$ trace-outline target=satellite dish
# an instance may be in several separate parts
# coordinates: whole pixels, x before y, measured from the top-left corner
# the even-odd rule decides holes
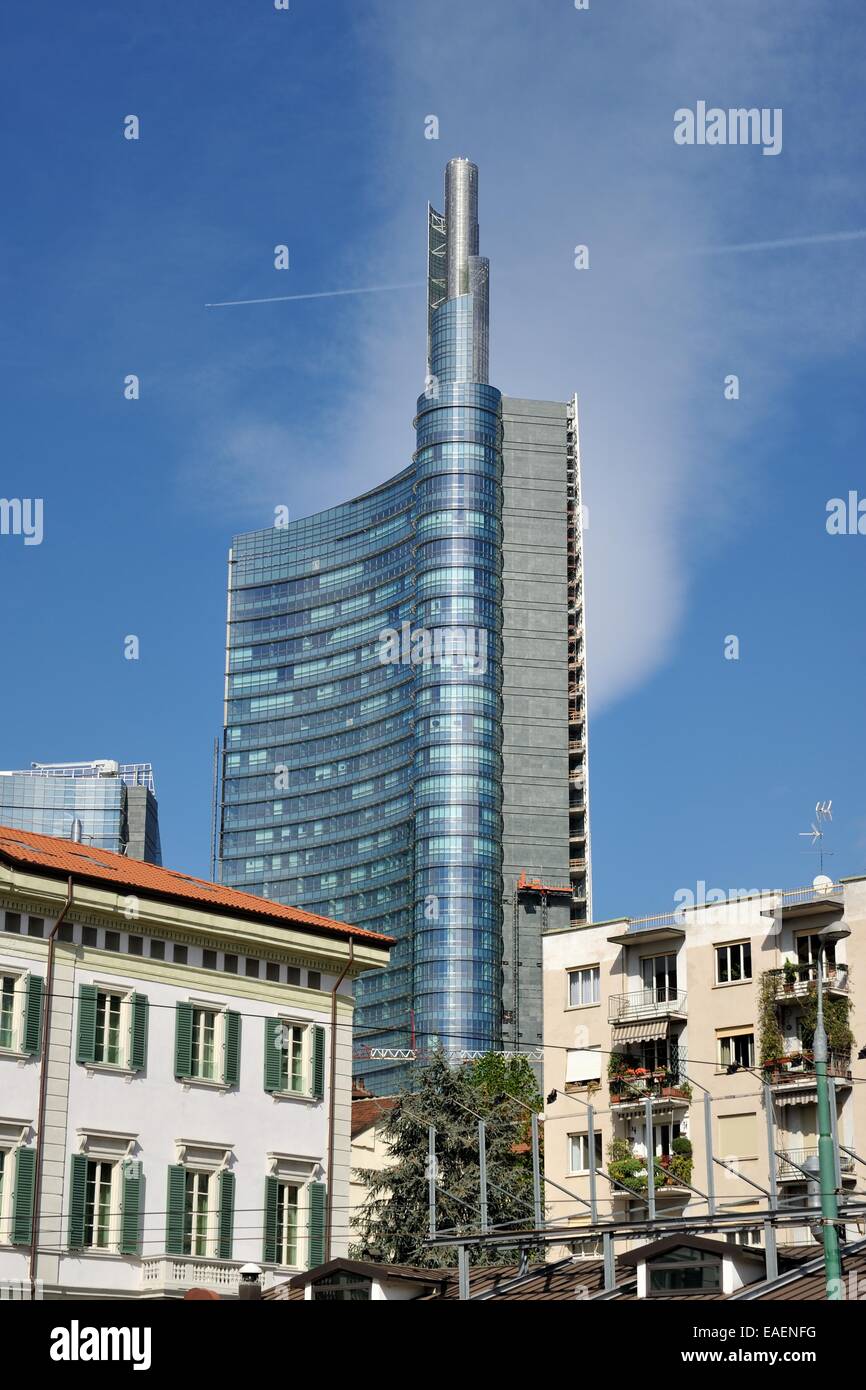
[[[820,893],[826,893],[833,889],[833,880],[828,876],[824,874],[818,874],[813,881],[813,888]]]

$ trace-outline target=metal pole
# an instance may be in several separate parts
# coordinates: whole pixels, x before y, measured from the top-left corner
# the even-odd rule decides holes
[[[838,1195],[841,1191],[842,1186],[841,1165],[841,1155],[839,1144],[837,1108],[835,1102],[835,1083],[834,1092],[830,1107],[831,1136],[833,1145],[835,1176],[835,1187]]]
[[[706,1162],[706,1183],[708,1207],[708,1212],[710,1216],[715,1214],[716,1207],[714,1182],[712,1114],[710,1094],[708,1090],[704,1096],[704,1115]]]
[[[480,1203],[480,1218],[481,1232],[485,1234],[488,1230],[488,1202],[487,1179],[486,1150],[486,1128],[484,1120],[478,1120],[479,1161]]]
[[[765,1080],[763,1084],[765,1113],[767,1131],[768,1153],[768,1169],[771,1205],[775,1211],[778,1207],[778,1193],[776,1148],[774,1099],[769,1082]]]
[[[766,1263],[766,1275],[768,1280],[772,1280],[778,1277],[778,1264],[776,1234],[775,1227],[771,1221],[764,1221],[763,1226],[765,1243]]]
[[[434,1238],[437,1232],[436,1191],[437,1168],[436,1147],[436,1128],[431,1123],[428,1127],[428,1192],[429,1214],[428,1219],[429,1237]]]
[[[458,1273],[459,1299],[465,1301],[469,1299],[469,1263],[468,1248],[464,1245],[458,1246]]]
[[[594,1223],[598,1221],[596,1175],[596,1168],[594,1134],[594,1107],[590,1104],[587,1109],[589,1161],[589,1178],[591,1218]]]
[[[542,1191],[539,1141],[539,1117],[537,1112],[533,1112],[531,1118],[532,1165],[533,1169],[533,1198],[535,1222],[536,1229],[541,1229],[544,1223],[544,1218],[542,1206]]]
[[[655,1194],[654,1129],[651,1097],[647,1096],[645,1102],[645,1139],[647,1154],[647,1184],[648,1206],[648,1220],[652,1222],[655,1218]]]
[[[819,939],[817,965],[817,1018],[813,1043],[814,1060],[817,1088],[819,1141],[818,1146],[820,1194],[826,1286],[827,1301],[842,1301],[843,1295],[838,1226],[838,1205],[835,1180],[836,1164],[831,1127],[828,1075],[828,1047],[823,1008],[823,943]],[[835,1107],[835,1085],[833,1101]]]
[[[604,1286],[606,1290],[613,1289],[616,1281],[615,1274],[615,1264],[613,1238],[609,1232],[604,1232],[602,1238],[603,1244]]]

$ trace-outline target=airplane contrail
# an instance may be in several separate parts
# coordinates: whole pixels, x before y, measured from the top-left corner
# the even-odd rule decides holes
[[[206,303],[204,307],[227,307],[279,302],[285,302],[370,293],[423,288],[425,282],[411,282],[400,284],[375,286],[307,293],[284,296]]]
[[[866,239],[866,229],[852,231],[817,234],[809,236],[795,237],[745,243],[695,248],[675,254],[698,255],[705,255],[755,251]]]

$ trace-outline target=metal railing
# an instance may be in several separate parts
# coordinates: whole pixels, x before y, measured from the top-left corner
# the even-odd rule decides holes
[[[806,1176],[801,1170],[808,1159],[817,1158],[819,1153],[817,1146],[779,1151],[778,1158],[778,1179],[793,1179],[805,1182]],[[851,1173],[854,1169],[854,1159],[848,1155],[840,1152],[840,1170],[844,1173]]]
[[[787,976],[783,968],[773,972],[777,977],[777,997],[782,999],[786,996],[800,997],[807,992],[810,985],[817,984],[817,963],[803,964],[798,962],[794,967],[794,978],[790,978],[790,971]],[[848,966],[841,963],[837,965],[825,963],[823,985],[826,990],[848,993],[849,986]]]
[[[772,1086],[781,1086],[803,1084],[815,1085],[814,1061],[809,1057],[803,1054],[798,1060],[779,1059],[777,1066],[762,1068]],[[828,1078],[850,1079],[850,1057],[837,1054],[830,1054],[827,1065]]]
[[[687,993],[668,986],[635,991],[611,996],[609,1000],[608,1022],[613,1023],[634,1021],[667,1017],[673,1013],[686,1013]]]

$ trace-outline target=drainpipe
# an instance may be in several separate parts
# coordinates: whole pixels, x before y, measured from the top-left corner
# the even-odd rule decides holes
[[[354,958],[354,947],[353,938],[349,936],[349,957],[339,977],[331,990],[331,1035],[330,1058],[327,1180],[326,1199],[326,1219],[324,1249],[325,1262],[331,1259],[332,1218],[333,1212],[333,1171],[336,1064],[337,1020],[337,993],[339,988],[352,966]]]
[[[47,1095],[48,1058],[54,975],[55,945],[57,934],[72,904],[73,892],[73,878],[69,876],[67,886],[67,897],[61,912],[49,934],[45,996],[43,1010],[42,1042],[34,1175],[34,1190],[29,1273],[31,1300],[35,1300],[38,1256],[38,1238],[41,1203],[41,1184],[43,1160],[44,1120]]]

